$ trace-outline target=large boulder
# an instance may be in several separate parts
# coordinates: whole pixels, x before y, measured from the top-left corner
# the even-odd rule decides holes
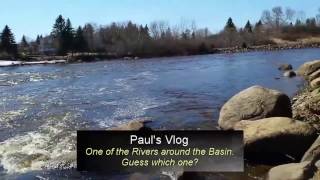
[[[293,69],[291,64],[281,64],[278,68],[279,70],[284,71],[288,71]]]
[[[244,130],[244,138],[245,154],[246,158],[250,159],[254,161],[267,161],[272,160],[272,163],[289,162],[287,158],[288,157],[294,158],[294,160],[300,160],[303,155],[311,145],[317,137],[316,129],[307,123],[300,121],[294,120],[290,118],[282,117],[274,117],[270,118],[267,118],[254,121],[250,121],[244,120],[237,123],[234,127],[235,130]]]
[[[320,135],[314,142],[304,155],[301,160],[301,162],[307,161],[318,162],[316,161],[320,160]]]
[[[320,86],[320,77],[319,77],[315,79],[310,82],[310,87],[313,89],[319,88]]]
[[[309,75],[307,79],[310,81],[314,80],[315,79],[320,77],[320,68],[314,72],[313,73]]]
[[[294,163],[286,164],[274,167],[269,171],[267,176],[267,180],[308,180],[313,177],[316,170],[315,166],[309,161],[305,161],[307,162],[298,163]]]
[[[221,110],[218,122],[219,126],[223,129],[228,130],[232,129],[235,124],[241,120],[255,120],[270,117],[292,117],[291,103],[288,96],[278,91],[265,88],[258,86],[253,86],[240,92],[234,96],[228,101],[224,104]]]
[[[293,118],[302,120],[312,124],[315,127],[320,131],[320,123],[319,125],[320,117],[320,88],[316,89],[311,92],[307,91],[305,91],[296,96],[295,100],[292,106],[293,110]]]
[[[317,70],[320,69],[320,60],[314,60],[316,61],[307,62],[300,66],[298,70],[298,74],[302,76],[307,76],[311,74]]]

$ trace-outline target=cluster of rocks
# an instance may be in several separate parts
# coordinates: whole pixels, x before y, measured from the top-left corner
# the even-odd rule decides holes
[[[320,136],[317,135],[320,131],[320,122],[320,60],[305,63],[297,70],[297,74],[303,76],[307,80],[308,84],[307,89],[298,96],[294,98],[292,105],[290,98],[285,94],[276,90],[269,89],[259,86],[253,86],[246,89],[233,96],[225,103],[221,109],[218,122],[219,126],[222,130],[242,130],[244,133],[244,151],[245,159],[251,162],[266,163],[271,163],[278,166],[271,168],[266,176],[268,180],[303,180],[320,178]],[[134,121],[116,128],[116,130],[137,130],[144,129],[149,121]],[[292,73],[296,74],[292,69],[292,65],[284,64],[278,68],[286,74],[289,74],[288,77],[292,77]],[[185,179],[197,177],[196,179],[201,179],[202,175],[198,173],[187,174],[185,171],[178,179]],[[316,120],[311,124],[310,119]]]
[[[320,130],[320,78],[320,60],[316,60],[318,61],[314,61],[308,62],[302,65],[297,71],[299,75],[303,76],[307,83],[307,85],[305,89],[299,94],[295,97],[293,99],[293,106],[292,104],[293,112],[293,117],[299,119],[306,121],[310,123],[319,130]]]
[[[234,47],[224,48],[218,48],[215,50],[219,53],[231,54],[232,53],[242,53],[246,52],[263,51],[274,51],[285,50],[294,49],[313,48],[319,48],[320,46],[320,44],[318,43],[296,43],[294,44],[271,44],[255,46],[245,47],[238,46]]]
[[[292,70],[293,68],[291,64],[281,64],[278,69],[279,69],[279,70],[284,72],[283,75],[285,77],[290,77],[288,78],[294,77],[296,76],[296,72]]]
[[[320,160],[320,138],[317,139],[317,129],[308,123],[300,120],[293,119],[292,114],[291,102],[288,96],[278,91],[269,89],[259,86],[253,86],[238,93],[225,103],[221,109],[218,123],[221,129],[226,130],[243,130],[244,134],[244,144],[245,158],[250,161],[265,163],[282,164],[271,169],[266,177],[271,180],[278,180],[308,179],[313,177],[317,169],[315,164]]]

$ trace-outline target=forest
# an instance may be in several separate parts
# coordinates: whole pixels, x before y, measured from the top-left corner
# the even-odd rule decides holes
[[[256,22],[247,21],[247,23],[241,26],[236,25],[231,17],[227,19],[225,26],[220,32],[212,33],[207,27],[203,28],[198,28],[195,21],[182,20],[178,25],[171,25],[166,21],[155,21],[148,24],[141,25],[130,21],[124,22],[116,22],[106,25],[97,25],[93,23],[88,23],[82,26],[77,27],[73,27],[70,19],[59,15],[53,25],[50,35],[39,35],[33,40],[24,36],[17,42],[11,28],[5,25],[0,35],[0,59],[11,58],[18,58],[23,59],[30,56],[46,56],[84,54],[104,54],[113,57],[153,57],[215,53],[220,48],[228,48],[232,47],[247,48],[252,48],[256,46],[274,44],[274,39],[280,39],[286,41],[296,41],[300,39],[307,38],[316,37],[320,35],[320,7],[317,15],[307,18],[303,11],[297,11],[290,8],[275,7],[271,9],[263,11],[260,20]]]

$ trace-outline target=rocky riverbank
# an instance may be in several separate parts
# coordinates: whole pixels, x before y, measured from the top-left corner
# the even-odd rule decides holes
[[[53,61],[59,59],[64,60],[69,63],[78,62],[88,62],[106,60],[120,59],[127,60],[136,60],[142,58],[152,58],[156,56],[144,55],[134,55],[120,56],[114,53],[92,53],[86,52],[84,53],[70,53],[67,55],[62,56],[50,55],[30,55],[23,57],[14,58],[9,56],[0,56],[0,60],[16,60],[24,62],[33,61],[31,62],[46,61]],[[240,46],[224,48],[214,48],[209,50],[204,54],[223,54],[240,53],[260,51],[274,51],[294,49],[315,48],[320,48],[320,39],[318,40],[309,42],[308,40],[294,41],[273,40],[271,44],[252,46]],[[198,55],[196,54],[177,54],[168,56],[179,56],[194,55]],[[165,56],[160,57],[166,57]],[[205,53],[200,53],[203,54]]]
[[[244,152],[246,163],[253,164],[268,165],[269,168],[260,173],[257,178],[265,178],[271,180],[302,180],[313,179],[315,180],[320,178],[320,139],[319,135],[320,131],[320,121],[319,117],[320,113],[320,84],[317,83],[320,76],[320,61],[314,61],[303,64],[296,72],[297,74],[304,77],[307,83],[305,90],[300,93],[291,100],[285,93],[259,86],[252,86],[236,94],[227,101],[221,109],[218,124],[221,130],[242,130],[244,133]],[[236,179],[240,176],[245,179],[252,177],[246,168],[245,175],[241,174],[235,175],[216,173],[193,173],[187,172],[181,173],[179,179],[188,179],[192,178],[201,179]],[[148,121],[135,121],[116,128],[117,129],[136,130],[144,127]],[[279,70],[286,71],[290,71],[293,67],[287,64],[279,66]]]
[[[288,96],[280,92],[258,86],[254,86],[244,90],[232,97],[229,101],[225,103],[220,112],[219,125],[223,130],[244,130],[244,138],[245,158],[250,162],[267,163],[271,163],[276,166],[271,169],[265,177],[270,180],[293,180],[316,179],[320,178],[320,137],[318,137],[320,130],[320,60],[304,63],[297,71],[297,74],[304,77],[307,82],[305,89],[295,97],[293,99],[291,104]]]

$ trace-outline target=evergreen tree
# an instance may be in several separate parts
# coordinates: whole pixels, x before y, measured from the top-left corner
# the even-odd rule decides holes
[[[246,24],[244,29],[245,29],[246,32],[250,33],[254,32],[252,30],[252,26],[249,20],[248,20]]]
[[[41,40],[41,36],[37,35],[36,42],[37,45],[40,45]]]
[[[26,39],[24,35],[23,36],[19,45],[19,51],[24,54],[28,53],[29,48],[29,44]]]
[[[74,50],[78,52],[84,52],[88,50],[88,45],[86,40],[84,36],[83,30],[82,30],[81,26],[79,26],[76,32],[74,40]]]
[[[63,15],[59,15],[56,20],[54,26],[53,24],[53,29],[51,33],[54,39],[56,48],[57,48],[58,54],[62,54],[61,55],[66,53],[66,48],[64,44],[64,31],[66,26],[65,19],[61,16]]]
[[[0,40],[1,44],[0,45],[1,49],[9,54],[13,55],[17,55],[17,45],[15,41],[13,33],[12,33],[10,28],[6,25],[2,32],[0,36],[1,42]]]
[[[67,19],[67,20],[64,31],[63,30],[63,35],[62,39],[63,37],[64,51],[67,52],[72,51],[73,49],[74,33],[75,35],[74,30],[72,27],[72,25],[70,19]]]
[[[255,29],[254,27],[255,32],[259,32],[263,26],[262,22],[260,19],[255,25]]]
[[[53,24],[53,29],[51,35],[52,33],[53,37],[57,38],[61,38],[61,37],[66,25],[65,20],[62,16],[63,15],[59,15],[56,20],[54,26]]]
[[[66,22],[62,15],[59,15],[55,22],[54,26],[53,24],[53,29],[51,34],[53,37],[55,41],[55,44],[58,51],[58,54],[63,55],[73,50],[73,46],[74,32],[70,19],[66,19],[68,20]]]
[[[28,46],[29,45],[24,35],[23,36],[21,40],[21,43],[19,43],[23,46]]]
[[[225,27],[225,31],[236,31],[236,27],[234,23],[233,22],[232,18],[230,17],[227,22]]]

